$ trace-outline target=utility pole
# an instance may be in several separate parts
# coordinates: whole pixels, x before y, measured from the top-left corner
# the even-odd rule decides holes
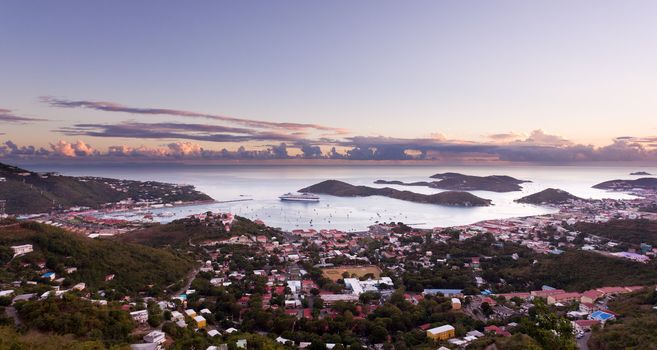
[[[5,213],[6,204],[6,200],[0,200],[0,216],[4,215]]]

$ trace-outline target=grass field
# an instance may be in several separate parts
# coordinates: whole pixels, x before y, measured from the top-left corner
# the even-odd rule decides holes
[[[350,276],[355,273],[359,277],[366,275],[364,274],[372,273],[375,278],[379,278],[381,271],[377,266],[371,265],[365,266],[351,266],[335,267],[322,269],[324,276],[334,281],[343,278],[342,274],[345,272],[348,272]]]

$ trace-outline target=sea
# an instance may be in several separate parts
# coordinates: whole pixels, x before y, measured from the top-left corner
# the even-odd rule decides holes
[[[365,231],[370,224],[386,222],[403,222],[417,228],[447,227],[470,224],[485,220],[528,216],[555,213],[557,208],[516,203],[514,200],[550,187],[562,189],[580,197],[598,199],[606,198],[627,199],[635,198],[629,194],[593,189],[593,185],[607,180],[639,178],[629,173],[642,170],[657,175],[657,167],[615,166],[538,166],[532,165],[488,166],[463,165],[455,166],[418,165],[166,165],[124,165],[100,166],[47,164],[29,167],[37,171],[54,171],[73,176],[97,176],[144,181],[148,180],[191,185],[215,199],[216,203],[153,209],[156,221],[165,222],[206,211],[228,212],[251,219],[260,219],[268,225],[286,230],[301,229],[337,229],[345,231]],[[445,172],[456,172],[471,175],[507,175],[532,182],[522,184],[522,191],[501,193],[485,191],[469,191],[475,195],[492,200],[493,205],[488,207],[455,207],[415,203],[379,196],[347,198],[323,195],[318,203],[280,201],[278,197],[283,194],[296,191],[324,180],[335,179],[358,185],[377,187],[389,187],[428,194],[441,192],[432,188],[416,186],[411,187],[373,184],[377,179],[405,181],[430,181],[430,175]],[[110,217],[125,217],[126,213],[105,214]]]

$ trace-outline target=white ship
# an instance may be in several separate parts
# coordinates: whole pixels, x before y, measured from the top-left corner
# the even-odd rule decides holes
[[[319,202],[320,198],[319,196],[313,194],[305,193],[287,193],[279,197],[281,201],[292,201],[313,202]]]

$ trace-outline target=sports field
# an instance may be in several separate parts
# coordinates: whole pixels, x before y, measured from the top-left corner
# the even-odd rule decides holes
[[[364,266],[350,266],[334,267],[322,269],[324,276],[334,281],[341,279],[344,272],[348,272],[350,276],[355,273],[359,277],[363,276],[369,273],[373,274],[375,278],[379,278],[381,271],[377,266],[371,265]]]

